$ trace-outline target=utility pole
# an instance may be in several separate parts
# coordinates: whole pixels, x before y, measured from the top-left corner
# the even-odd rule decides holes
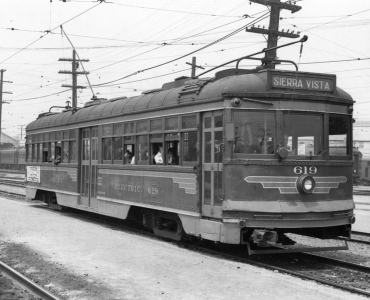
[[[12,94],[11,92],[4,92],[3,89],[3,82],[13,83],[10,81],[4,81],[3,78],[3,74],[6,70],[5,69],[1,69],[0,72],[0,144],[1,146],[1,141],[2,129],[1,124],[2,126],[2,104],[5,103],[9,104],[9,102],[3,102],[2,97],[3,93]]]
[[[18,127],[21,127],[21,141],[23,138],[23,128],[27,125],[18,125]]]
[[[196,57],[192,57],[192,63],[188,63],[188,62],[185,63],[192,66],[191,78],[195,78],[195,74],[196,68],[199,68],[204,70],[205,69],[201,66],[196,65]]]
[[[300,10],[302,6],[292,5],[290,0],[289,3],[281,3],[280,0],[251,0],[249,1],[272,7],[270,9],[270,18],[269,29],[261,28],[252,26],[252,27],[246,29],[247,32],[259,33],[260,34],[268,35],[267,48],[271,48],[277,46],[278,37],[294,38],[298,38],[300,31],[295,35],[294,31],[290,32],[289,31],[283,32],[285,30],[279,31],[279,26],[280,10],[284,9],[289,10],[294,13]],[[265,53],[265,57],[262,61],[264,64],[264,68],[274,69],[276,65],[272,63],[276,58],[276,49]]]
[[[72,71],[62,70],[57,73],[62,74],[72,74],[72,85],[69,85],[63,84],[62,87],[68,87],[72,88],[72,108],[77,108],[77,89],[83,89],[87,87],[77,85],[77,75],[85,75],[89,74],[89,72],[81,71],[77,71],[77,70],[79,66],[79,62],[89,62],[89,60],[87,59],[76,59],[76,52],[74,49],[73,52],[72,59],[68,58],[60,58],[59,61],[65,61],[72,62]]]

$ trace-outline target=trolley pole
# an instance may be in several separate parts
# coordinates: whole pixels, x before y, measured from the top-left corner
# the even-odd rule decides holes
[[[292,1],[287,1],[290,3],[281,3],[280,0],[250,0],[250,2],[254,2],[263,5],[270,6],[270,16],[269,29],[261,28],[252,26],[252,27],[246,29],[247,32],[251,32],[261,34],[268,35],[267,48],[272,48],[277,46],[278,37],[294,38],[298,38],[300,32],[296,32],[298,33],[294,35],[294,31],[290,32],[289,31],[283,32],[285,30],[279,31],[279,26],[280,10],[284,9],[289,10],[293,13],[299,11],[302,7],[295,5],[291,4]],[[265,53],[265,57],[262,61],[264,65],[264,68],[274,69],[276,65],[272,62],[277,58],[275,49]]]
[[[1,148],[2,132],[3,127],[2,129],[1,125],[2,127],[2,104],[5,103],[9,104],[9,102],[3,102],[2,96],[4,93],[11,94],[13,93],[9,92],[4,92],[3,89],[3,84],[4,82],[13,83],[10,81],[4,81],[3,78],[3,74],[6,70],[5,69],[1,69],[0,71],[0,146]]]
[[[62,87],[68,87],[72,88],[72,108],[77,108],[77,89],[83,89],[87,87],[77,85],[77,75],[85,75],[89,74],[89,72],[81,71],[77,71],[77,70],[79,66],[79,62],[89,62],[89,60],[87,59],[76,59],[76,52],[77,51],[73,50],[72,57],[72,59],[68,58],[60,58],[59,61],[67,61],[72,63],[72,66],[71,71],[63,70],[62,70],[57,73],[62,74],[71,74],[72,76],[72,85],[69,85],[63,84]]]

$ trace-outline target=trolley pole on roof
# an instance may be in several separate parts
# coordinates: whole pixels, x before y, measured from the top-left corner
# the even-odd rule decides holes
[[[77,51],[73,50],[72,59],[68,58],[61,58],[57,61],[65,61],[72,62],[72,67],[71,71],[63,70],[62,70],[57,73],[62,74],[71,74],[72,76],[72,85],[63,84],[62,87],[68,87],[72,88],[72,106],[73,108],[77,108],[77,89],[83,89],[87,87],[77,85],[77,75],[86,75],[90,73],[86,71],[77,71],[79,67],[79,62],[89,62],[89,60],[87,59],[76,59],[76,52]]]
[[[290,3],[283,3],[278,0],[251,0],[249,1],[272,7],[270,9],[270,21],[268,29],[253,26],[245,29],[247,32],[251,32],[261,34],[268,35],[267,45],[267,49],[272,48],[277,46],[278,37],[294,38],[298,38],[300,32],[294,33],[294,31],[290,32],[289,31],[283,32],[285,30],[279,31],[279,26],[280,10],[284,9],[289,10],[294,13],[300,10],[301,6],[291,4],[292,1],[287,1]],[[273,64],[273,60],[277,59],[276,56],[276,49],[265,53],[265,57],[262,61],[264,64],[264,68],[274,69],[276,64]]]
[[[2,97],[3,93],[12,94],[11,92],[7,92],[3,91],[3,82],[13,83],[10,81],[4,81],[3,78],[3,74],[6,70],[5,69],[1,69],[0,72],[0,146],[1,144],[2,127],[2,104],[5,103],[9,104],[9,102],[3,102]]]

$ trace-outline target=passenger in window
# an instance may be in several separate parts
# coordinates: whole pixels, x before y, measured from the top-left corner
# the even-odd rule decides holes
[[[124,155],[124,156],[127,160],[128,165],[129,164],[135,164],[131,162],[133,161],[131,160],[134,160],[134,155],[133,157],[132,151],[131,153],[128,149]]]
[[[163,165],[163,159],[162,154],[163,148],[164,147],[160,146],[158,151],[155,155],[154,158],[155,164],[159,165]]]
[[[53,161],[54,165],[58,165],[61,161],[61,156],[59,155],[57,155],[56,159]]]

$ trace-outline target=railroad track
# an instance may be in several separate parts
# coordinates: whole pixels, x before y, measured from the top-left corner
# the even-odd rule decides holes
[[[247,256],[247,252],[246,248],[241,248],[229,245],[225,245],[206,242],[206,246],[195,245],[189,241],[182,241],[177,244],[186,249],[216,256],[224,259],[228,259],[292,275],[298,277],[314,281],[340,289],[370,297],[370,267],[307,253],[296,253],[287,255],[283,254],[275,255],[265,255]],[[98,215],[88,212],[83,212],[69,208],[69,214],[95,222],[110,225],[117,229],[117,228],[153,238],[164,240],[167,239],[156,236],[151,232],[137,225],[131,226],[131,222],[126,222],[112,218]],[[44,204],[39,204],[44,206],[47,209]]]
[[[32,294],[44,300],[60,300],[62,299],[52,294],[40,286],[35,283],[31,280],[4,263],[0,261],[0,271],[4,274],[14,282],[15,282],[19,285],[24,289],[28,291]]]
[[[370,297],[370,268],[360,265],[306,253],[302,253],[286,255],[282,254],[276,255],[260,255],[250,257],[246,257],[246,249],[240,250],[240,248],[232,247],[224,245],[220,246],[210,243],[211,247],[202,247],[186,242],[180,242],[179,246],[195,251],[200,251],[204,253],[214,255],[219,257],[257,266],[306,279],[311,280],[335,287],[340,289]],[[145,229],[130,226],[120,220],[73,209],[68,209],[69,214],[100,223],[102,222],[106,224],[136,233],[156,238],[159,238]],[[361,232],[353,231],[354,235],[369,237],[370,234]],[[356,239],[346,239],[351,242],[359,242],[369,244],[365,241]],[[45,207],[45,204],[40,204]]]
[[[353,242],[363,244],[370,245],[370,240],[366,240],[355,238],[354,239],[353,235],[362,236],[360,237],[370,238],[370,233],[364,232],[352,231],[352,235],[351,238],[344,237],[340,237],[337,239],[344,240],[349,242]]]

